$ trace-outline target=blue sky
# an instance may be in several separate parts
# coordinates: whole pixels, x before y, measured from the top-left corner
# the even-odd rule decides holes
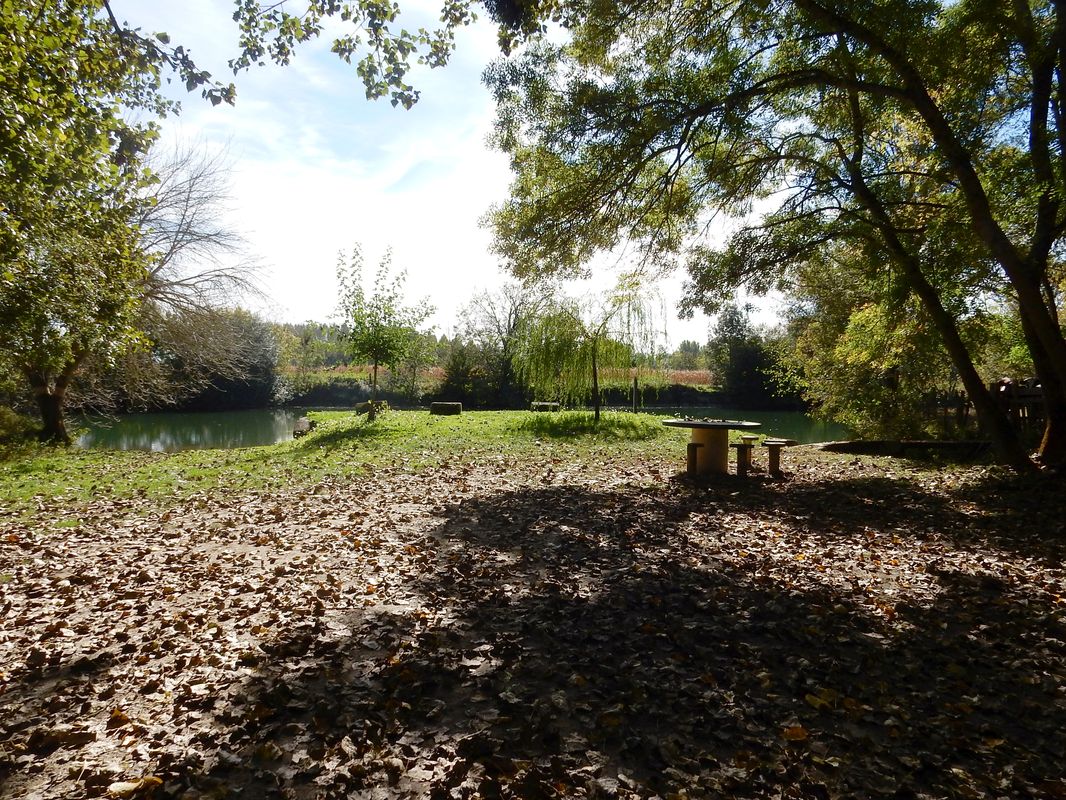
[[[421,92],[420,102],[409,112],[384,101],[367,101],[354,67],[338,60],[325,40],[299,48],[290,66],[254,68],[236,76],[237,106],[214,106],[176,86],[172,94],[182,99],[182,114],[163,123],[165,142],[203,143],[209,149],[226,148],[233,168],[229,222],[247,239],[249,253],[263,265],[262,283],[269,300],[250,304],[269,318],[281,321],[328,320],[336,304],[335,267],[338,252],[360,242],[370,269],[391,246],[394,266],[407,268],[410,297],[428,296],[438,311],[431,320],[438,333],[453,333],[459,308],[477,291],[497,288],[507,280],[489,250],[490,234],[477,223],[491,205],[505,199],[510,177],[506,158],[487,145],[495,108],[479,77],[487,64],[499,55],[494,27],[485,19],[458,33],[457,48],[447,68],[414,70],[409,79]],[[147,32],[167,31],[175,44],[185,45],[199,66],[226,82],[232,78],[226,62],[236,53],[237,29],[232,17],[233,0],[111,0],[116,15]],[[662,285],[670,345],[684,338],[705,340],[708,320],[677,321],[675,310],[682,277],[677,276]],[[406,28],[433,24],[438,6],[435,0],[401,0]],[[600,271],[591,291],[614,280]]]

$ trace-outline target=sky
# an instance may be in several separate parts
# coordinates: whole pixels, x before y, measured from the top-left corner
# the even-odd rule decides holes
[[[232,0],[111,0],[116,16],[145,32],[167,31],[173,43],[185,46],[199,67],[238,87],[235,107],[213,105],[175,85],[168,92],[183,102],[180,116],[163,121],[163,148],[179,144],[226,150],[231,169],[228,223],[247,240],[247,253],[259,262],[264,299],[242,302],[270,319],[283,322],[328,321],[335,315],[337,254],[360,244],[369,273],[391,247],[394,267],[406,269],[409,299],[427,297],[437,310],[430,321],[438,335],[455,333],[460,308],[478,291],[497,289],[509,280],[490,251],[491,234],[478,223],[492,205],[506,199],[510,176],[507,158],[487,143],[496,108],[480,77],[485,67],[499,55],[494,27],[486,18],[459,32],[453,58],[444,69],[417,68],[408,78],[422,96],[412,110],[393,107],[387,100],[368,101],[354,68],[330,53],[328,40],[301,46],[289,66],[268,65],[232,76],[226,62],[238,52]],[[684,276],[676,275],[660,284],[668,346],[675,347],[683,339],[705,341],[710,320],[700,315],[682,322],[675,313]],[[405,27],[433,26],[439,5],[436,0],[402,0]],[[590,285],[571,287],[576,293],[593,294],[614,282],[602,267]]]

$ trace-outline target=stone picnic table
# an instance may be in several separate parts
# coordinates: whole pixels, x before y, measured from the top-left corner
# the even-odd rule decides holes
[[[701,445],[696,450],[696,474],[728,474],[728,456],[729,450],[728,433],[729,429],[748,429],[761,427],[760,423],[748,421],[703,419],[668,419],[663,421],[664,426],[687,428],[691,429],[691,443]]]

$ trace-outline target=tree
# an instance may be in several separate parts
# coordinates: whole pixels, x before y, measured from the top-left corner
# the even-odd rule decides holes
[[[488,407],[498,402],[492,377],[487,371],[487,360],[485,350],[478,344],[455,337],[451,342],[444,363],[444,377],[437,394],[442,400],[462,402],[463,407]]]
[[[772,404],[779,393],[774,381],[775,359],[765,337],[751,324],[747,309],[734,304],[727,304],[721,310],[711,331],[706,350],[708,366],[720,391],[733,401],[745,407],[757,407]]]
[[[944,425],[936,407],[958,390],[958,377],[944,351],[942,340],[918,300],[888,283],[845,245],[834,247],[835,259],[817,259],[798,271],[789,292],[788,319],[789,339],[779,356],[793,382],[820,415],[834,419],[862,435],[885,439],[927,435],[935,424]],[[960,332],[971,352],[983,357],[986,321],[976,315],[961,322]]]
[[[711,303],[744,282],[756,291],[840,231],[873,243],[925,308],[1005,460],[1024,469],[1026,455],[983,388],[960,335],[951,296],[974,271],[954,272],[943,258],[950,232],[966,231],[975,248],[954,261],[992,266],[995,279],[1017,303],[1046,397],[1049,418],[1040,452],[1046,462],[1066,461],[1066,346],[1057,317],[1058,295],[1050,276],[1066,223],[1066,171],[1063,166],[1063,18],[1055,3],[845,3],[832,0],[785,0],[771,4],[740,0],[692,4],[631,2],[552,4],[573,33],[569,45],[532,47],[516,62],[497,64],[487,76],[500,104],[497,141],[511,156],[516,176],[510,200],[493,215],[499,250],[519,276],[581,271],[592,255],[627,241],[660,260],[689,249],[715,209],[746,214],[754,199],[773,196],[782,211],[757,228],[768,235],[776,226],[791,226],[791,260],[769,264],[738,240],[732,276],[716,268],[695,274],[694,293]],[[545,16],[549,4],[523,4],[522,25]],[[696,267],[708,249],[692,251]]]
[[[400,362],[398,369],[389,374],[389,387],[417,403],[422,399],[424,386],[422,378],[424,372],[435,363],[438,343],[435,335],[431,332],[416,332],[411,338],[406,352]]]
[[[299,44],[321,36],[327,19],[338,16],[345,31],[332,40],[332,51],[348,64],[358,56],[356,69],[365,86],[367,99],[377,99],[388,95],[392,104],[410,108],[418,101],[419,92],[404,81],[414,56],[419,64],[437,67],[445,65],[454,47],[455,30],[475,20],[469,0],[443,0],[440,11],[440,27],[432,31],[421,27],[412,33],[405,26],[396,31],[395,24],[401,16],[398,4],[367,0],[342,3],[332,0],[306,0],[300,13],[290,13],[282,3],[262,3],[257,0],[237,0],[234,18],[240,29],[240,54],[229,63],[235,72],[256,65],[263,65],[265,57],[279,64],[288,64]]]
[[[205,371],[205,364],[194,365],[198,373],[195,382],[188,381],[196,390],[185,393],[182,402],[182,408],[208,410],[246,408],[262,408],[273,404],[278,394],[278,373],[279,347],[272,325],[244,309],[229,310],[221,309],[214,312],[215,332],[226,339],[227,356],[220,372]]]
[[[687,340],[683,340],[679,345],[676,351],[669,356],[669,364],[672,369],[689,371],[701,369],[702,351],[703,349],[698,341]]]
[[[68,442],[62,411],[72,379],[92,352],[111,358],[132,341],[136,287],[143,278],[147,260],[131,224],[146,177],[137,159],[155,136],[153,125],[128,123],[121,107],[157,112],[166,106],[155,92],[157,82],[148,65],[127,57],[126,45],[97,14],[99,5],[57,2],[27,7],[9,3],[0,8],[0,49],[6,54],[0,67],[0,357],[24,377],[40,409],[43,440]]]
[[[548,304],[555,291],[551,288],[527,286],[510,282],[495,292],[482,292],[474,296],[460,312],[459,317],[463,321],[462,336],[467,351],[463,357],[456,356],[455,367],[472,359],[476,361],[477,372],[488,384],[487,391],[494,399],[488,401],[503,407],[519,407],[525,399],[525,388],[518,379],[515,364],[515,354],[522,331]],[[453,364],[453,358],[449,357],[449,365]],[[472,356],[471,347],[477,356]]]
[[[347,336],[353,357],[369,360],[372,366],[372,382],[370,418],[375,418],[379,367],[383,365],[393,369],[410,353],[420,335],[418,329],[434,311],[426,299],[413,306],[403,306],[403,289],[406,278],[406,271],[391,276],[391,253],[386,253],[379,264],[371,293],[367,294],[364,288],[362,251],[355,245],[346,263],[343,252],[338,256],[337,273],[340,299],[339,314],[348,327]]]
[[[651,305],[640,275],[630,273],[620,277],[615,289],[597,306],[582,308],[576,301],[565,299],[556,301],[522,327],[515,352],[515,364],[519,374],[540,397],[563,402],[582,402],[591,397],[594,407],[594,419],[599,423],[602,398],[600,376],[603,369],[633,367],[637,350],[653,350],[657,332],[653,327]]]
[[[79,403],[100,408],[174,406],[222,381],[238,385],[260,369],[260,357],[250,359],[245,336],[249,329],[234,307],[239,301],[258,295],[255,262],[243,256],[244,240],[225,224],[228,196],[228,172],[224,152],[208,153],[203,147],[181,146],[163,155],[150,150],[145,163],[151,171],[151,182],[141,195],[139,208],[132,222],[139,234],[140,247],[149,259],[142,283],[136,290],[141,305],[134,323],[145,342],[114,362],[90,358],[85,371],[106,372],[107,380],[94,381],[95,393],[78,392]],[[79,390],[88,382],[82,378]]]
[[[56,369],[65,404],[100,410],[173,406],[221,381],[240,381],[259,369],[260,358],[250,359],[246,338],[247,328],[238,315],[222,307],[255,292],[253,263],[238,258],[242,241],[222,224],[226,191],[222,154],[210,156],[189,147],[160,158],[151,152],[144,162],[153,172],[140,174],[121,213],[104,214],[101,208],[82,210],[94,236],[114,236],[124,229],[139,260],[139,266],[127,276],[92,272],[87,279],[107,284],[98,290],[111,292],[116,299],[125,295],[132,311],[124,319],[130,329],[122,336],[109,334],[90,346],[84,337],[77,358]],[[60,283],[49,281],[32,289],[43,314],[65,315],[62,325],[69,336],[78,336],[68,303],[58,295]],[[82,325],[91,330],[94,311],[84,308]],[[50,430],[46,438],[64,442],[65,432]],[[26,358],[28,343],[12,343]],[[109,229],[104,235],[96,232],[102,227]],[[53,308],[65,304],[65,313]],[[20,291],[31,291],[29,282]]]
[[[143,279],[144,263],[133,229],[95,214],[77,221],[69,217],[51,230],[37,220],[32,245],[26,244],[16,258],[10,256],[0,277],[0,356],[24,377],[33,394],[42,421],[41,440],[66,444],[71,441],[64,422],[64,409],[70,384],[90,353],[102,358],[114,358],[135,341],[136,288]]]

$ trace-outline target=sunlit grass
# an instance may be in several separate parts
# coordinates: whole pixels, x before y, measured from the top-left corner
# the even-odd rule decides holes
[[[30,445],[12,446],[0,451],[0,503],[25,519],[36,516],[42,504],[84,504],[98,498],[181,498],[204,493],[298,489],[332,478],[351,478],[384,466],[417,471],[462,460],[549,455],[567,460],[602,459],[606,449],[612,457],[642,459],[654,454],[678,455],[686,432],[665,428],[653,415],[607,412],[596,425],[591,412],[536,412],[524,411],[467,412],[457,416],[434,416],[424,411],[391,411],[372,422],[349,411],[311,412],[318,425],[311,434],[296,440],[271,446],[226,450],[189,450],[171,453],[67,449]]]

